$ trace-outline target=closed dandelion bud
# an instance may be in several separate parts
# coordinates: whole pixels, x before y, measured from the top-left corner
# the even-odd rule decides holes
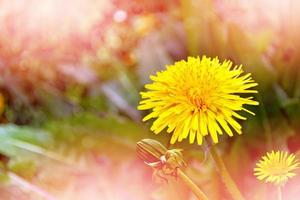
[[[163,156],[167,151],[167,150],[162,144],[155,140],[151,139],[144,139],[138,142],[137,143],[137,151],[138,157],[140,157],[144,162],[149,163],[156,162],[160,160],[161,156]]]
[[[156,176],[166,180],[165,176],[172,176],[177,177],[177,170],[182,167],[186,165],[183,159],[183,156],[181,152],[183,150],[179,149],[175,149],[167,150],[162,144],[157,141],[150,139],[146,139],[139,141],[137,144],[137,153],[138,155],[146,164],[154,169],[154,176]]]
[[[196,184],[194,184],[192,180],[187,176],[184,173],[180,168],[186,165],[183,159],[182,149],[173,149],[169,150],[160,143],[152,139],[143,139],[137,143],[137,153],[140,158],[149,166],[153,168],[154,172],[153,173],[153,177],[158,181],[163,181],[168,182],[167,177],[172,176],[176,178],[180,177],[183,182],[192,190],[199,200],[208,200],[207,196],[202,192],[200,188],[198,188]]]

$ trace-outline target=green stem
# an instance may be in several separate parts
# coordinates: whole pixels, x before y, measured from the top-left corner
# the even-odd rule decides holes
[[[187,176],[182,170],[178,169],[178,175],[186,185],[186,186],[190,188],[199,200],[209,200],[208,198],[202,190]]]
[[[264,135],[265,137],[267,150],[271,150],[273,145],[272,142],[272,136],[270,123],[268,118],[265,106],[262,98],[261,95],[258,94],[257,97],[260,104],[260,106],[259,106],[262,118],[262,123],[264,130]]]
[[[277,189],[278,200],[282,200],[283,199],[282,194],[282,187],[280,186],[278,186]]]
[[[229,173],[222,158],[220,157],[215,148],[214,145],[212,145],[209,151],[211,156],[214,160],[221,176],[222,180],[231,196],[233,200],[244,200],[244,198]]]

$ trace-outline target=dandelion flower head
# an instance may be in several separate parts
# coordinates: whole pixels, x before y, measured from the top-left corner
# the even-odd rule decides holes
[[[267,153],[267,155],[263,156],[261,160],[256,164],[256,168],[254,168],[254,174],[257,178],[259,180],[263,180],[267,183],[269,182],[280,186],[284,185],[288,180],[288,179],[293,177],[296,175],[295,171],[299,166],[299,162],[293,154],[288,154],[288,152],[278,151],[276,152],[272,151],[271,153]]]
[[[217,58],[212,59],[204,56],[200,58],[189,57],[187,61],[182,60],[172,65],[166,66],[166,70],[158,72],[155,76],[149,76],[153,82],[145,85],[147,92],[141,92],[142,99],[138,108],[140,110],[153,110],[142,120],[145,121],[155,117],[151,130],[157,134],[167,127],[167,132],[172,133],[171,144],[189,137],[189,142],[193,144],[196,140],[199,145],[202,144],[203,137],[210,135],[214,143],[218,143],[218,136],[226,132],[229,136],[233,136],[233,130],[241,134],[241,126],[236,119],[246,120],[246,118],[237,113],[241,111],[245,111],[254,114],[242,106],[247,105],[258,105],[258,102],[254,101],[251,97],[243,97],[239,94],[246,94],[257,93],[257,91],[250,89],[258,84],[253,81],[250,73],[243,74],[242,65],[234,67],[231,61],[225,61],[221,63]]]

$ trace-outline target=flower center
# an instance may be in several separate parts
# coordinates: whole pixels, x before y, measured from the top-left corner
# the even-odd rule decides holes
[[[192,87],[194,88],[190,88],[186,91],[186,95],[188,100],[191,104],[195,106],[199,109],[205,111],[209,108],[209,106],[211,103],[211,91],[206,88],[200,88]]]
[[[270,174],[275,175],[282,175],[288,173],[288,168],[287,166],[277,165],[273,165],[275,166],[271,166],[269,170],[270,172]]]

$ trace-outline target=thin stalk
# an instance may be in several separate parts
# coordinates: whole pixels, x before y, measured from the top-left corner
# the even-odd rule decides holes
[[[280,186],[278,186],[277,189],[278,200],[282,200],[283,199],[282,194],[282,187]]]
[[[264,103],[262,99],[261,95],[258,94],[257,97],[259,101],[260,106],[259,106],[262,117],[262,121],[264,130],[264,135],[265,137],[267,150],[271,150],[273,145],[272,138],[271,128],[270,124],[265,107]]]
[[[221,176],[222,180],[231,196],[233,200],[243,200],[245,199],[238,188],[234,181],[230,175],[228,171],[222,158],[220,157],[215,148],[213,144],[210,148],[210,154],[213,159],[214,160],[217,167]]]
[[[191,179],[180,169],[178,169],[178,175],[186,185],[188,187],[189,187],[199,200],[209,200],[208,198],[205,194]]]

